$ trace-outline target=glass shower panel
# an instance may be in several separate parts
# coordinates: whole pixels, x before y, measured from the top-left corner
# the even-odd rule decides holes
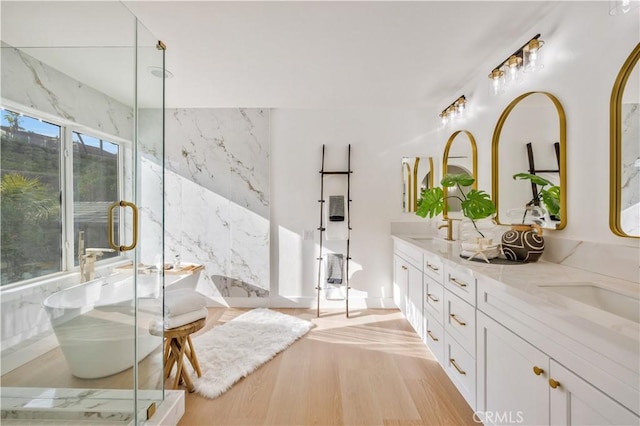
[[[13,230],[14,245],[5,244],[4,232],[0,249],[1,384],[2,418],[36,419],[34,412],[27,407],[35,400],[51,407],[37,412],[37,419],[56,421],[106,417],[127,423],[145,421],[147,402],[162,400],[162,336],[153,336],[148,329],[152,321],[162,321],[162,297],[163,173],[156,173],[150,182],[140,170],[150,160],[153,172],[162,171],[163,144],[162,124],[163,95],[150,90],[164,90],[161,79],[142,93],[143,79],[142,51],[149,46],[138,46],[138,21],[121,2],[44,2],[1,1],[1,77],[2,135],[0,177],[19,175],[34,189],[29,199],[35,208],[27,208],[26,199],[11,199],[3,180],[2,191],[2,232]],[[10,201],[41,222],[26,227],[6,226],[5,215]],[[151,136],[145,148],[139,148],[138,136],[142,129]],[[11,257],[13,249],[28,243],[31,249],[22,251],[23,258]],[[36,218],[39,206],[47,204],[48,218]],[[138,247],[128,252],[111,248],[132,245],[138,236]],[[143,119],[142,106],[154,113]],[[37,234],[41,240],[30,241],[29,232]],[[20,154],[30,161],[12,161]],[[143,238],[155,238],[147,247]],[[155,161],[142,154],[153,152]],[[64,402],[65,410],[56,408]]]
[[[140,240],[136,253],[139,264],[144,266],[137,275],[138,303],[138,350],[143,351],[145,342],[155,349],[139,364],[137,380],[139,411],[145,410],[154,402],[164,399],[163,309],[165,260],[164,255],[164,68],[164,46],[142,25],[138,22],[137,39],[137,79],[138,85],[136,130],[137,134],[137,174],[138,190],[135,202],[140,206]]]

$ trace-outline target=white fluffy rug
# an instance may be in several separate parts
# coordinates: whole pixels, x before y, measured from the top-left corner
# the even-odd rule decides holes
[[[200,335],[191,338],[202,370],[202,377],[198,378],[195,373],[190,373],[197,392],[208,398],[215,398],[229,389],[239,380],[254,371],[261,365],[272,358],[308,332],[313,326],[312,322],[264,308],[257,308],[243,314]],[[185,365],[191,367],[187,361]]]

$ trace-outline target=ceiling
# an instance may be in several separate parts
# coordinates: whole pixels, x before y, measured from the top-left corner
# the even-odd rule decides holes
[[[498,1],[494,2],[472,1],[353,1],[250,2],[186,1],[124,1],[125,5],[152,34],[167,45],[166,66],[174,75],[167,83],[167,107],[266,107],[289,108],[403,107],[426,108],[442,106],[458,96],[463,86],[480,74],[488,73],[493,66],[535,34],[534,24],[544,18],[559,2]],[[15,46],[114,46],[103,55],[94,48],[91,72],[77,60],[46,58],[52,65],[90,85],[125,101],[128,84],[118,81],[114,67],[130,64],[130,19],[122,16],[122,5],[116,2],[44,2],[34,9],[33,2],[3,2],[2,40]],[[7,12],[21,15],[41,31],[24,32],[23,20],[5,19]],[[118,48],[124,56],[120,61],[114,56]],[[80,64],[86,71],[74,71]],[[106,63],[98,67],[102,55]]]

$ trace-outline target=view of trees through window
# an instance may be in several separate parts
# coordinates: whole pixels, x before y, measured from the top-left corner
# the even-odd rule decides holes
[[[62,157],[65,131],[61,126],[4,109],[1,114],[0,179],[0,231],[1,237],[0,264],[0,283],[4,285],[57,272],[78,264],[78,253],[73,254],[74,262],[65,267],[66,248],[63,242],[63,226],[66,209],[73,209],[73,223],[66,224],[74,229],[74,243],[69,248],[76,247],[79,230],[85,231],[85,247],[108,247],[106,214],[108,205],[118,199],[118,145],[73,131],[73,171],[68,171],[67,175],[72,177],[72,183],[65,185],[63,180],[64,162]],[[64,206],[64,191],[67,186],[73,188],[73,206]],[[102,257],[116,256],[115,252]]]
[[[107,213],[109,205],[118,200],[118,145],[110,142],[99,139],[76,132],[72,132],[73,150],[73,175],[74,239],[75,243],[74,264],[79,265],[78,241],[80,231],[84,231],[84,248],[109,248],[107,235],[108,231]],[[118,256],[115,252],[111,253],[105,252],[100,259]]]

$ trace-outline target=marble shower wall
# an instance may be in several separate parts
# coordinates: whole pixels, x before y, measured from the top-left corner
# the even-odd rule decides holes
[[[177,253],[184,262],[202,263],[206,269],[201,273],[197,290],[219,302],[228,297],[269,297],[269,112],[261,109],[168,109],[166,113],[165,178],[165,259],[170,262]],[[162,169],[157,155],[146,141],[154,136],[141,130],[140,137],[143,149],[142,180],[158,180]],[[151,219],[142,229],[142,241],[157,241],[157,228]],[[150,218],[158,215],[151,212],[142,212]],[[143,110],[140,119],[153,122],[147,119]],[[145,257],[143,248],[143,261],[154,261]]]
[[[1,47],[1,63],[2,99],[16,104],[83,125],[96,130],[128,140],[133,140],[133,109],[53,68],[31,56],[23,50],[18,50],[2,42]]]

